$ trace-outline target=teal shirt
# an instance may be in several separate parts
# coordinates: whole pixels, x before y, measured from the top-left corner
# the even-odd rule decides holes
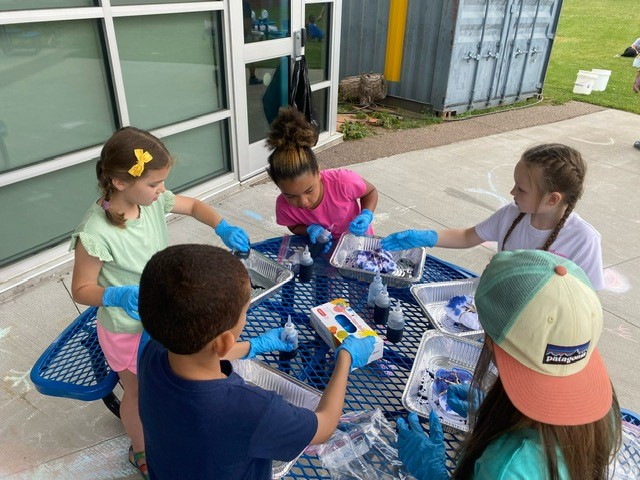
[[[473,479],[478,480],[548,480],[547,462],[537,431],[530,429],[526,429],[515,432],[511,432],[503,435],[489,444],[481,456],[476,462]],[[558,448],[558,461],[559,479],[564,480],[570,480],[568,472],[561,453]]]
[[[98,284],[103,287],[113,286],[138,285],[144,267],[152,255],[168,246],[168,230],[165,216],[174,208],[175,196],[171,191],[165,191],[150,206],[140,206],[140,218],[126,221],[126,228],[119,228],[108,222],[104,210],[95,203],[89,208],[80,224],[72,235],[70,249],[74,250],[78,239],[90,255],[98,258],[103,264],[98,277]],[[103,328],[114,333],[138,333],[142,331],[142,323],[128,316],[124,310],[118,307],[101,307],[98,311],[98,321]]]

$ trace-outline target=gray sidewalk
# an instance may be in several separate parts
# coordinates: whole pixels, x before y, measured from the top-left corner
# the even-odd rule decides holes
[[[640,208],[640,152],[630,147],[640,136],[640,116],[613,110],[604,110],[568,120],[481,137],[357,164],[351,167],[377,186],[381,196],[374,225],[377,234],[383,235],[406,228],[468,227],[484,219],[504,203],[510,201],[513,168],[523,150],[534,143],[561,142],[580,149],[589,164],[586,193],[575,210],[601,233],[607,288],[600,295],[605,311],[605,329],[599,344],[623,407],[640,413],[640,373],[637,369],[640,338],[640,293]],[[126,460],[127,441],[120,423],[100,402],[89,403],[40,395],[29,382],[29,370],[39,355],[79,312],[69,296],[71,264],[67,269],[39,280],[23,291],[0,299],[0,369],[3,389],[0,399],[0,479],[139,479]],[[252,182],[223,197],[215,198],[212,203],[230,223],[244,226],[254,242],[285,234],[285,230],[275,224],[274,211],[277,188],[269,181]],[[495,246],[486,244],[469,250],[434,249],[429,253],[479,273],[495,251]],[[171,243],[220,243],[213,232],[189,218],[170,219]],[[332,155],[329,149],[322,156]]]

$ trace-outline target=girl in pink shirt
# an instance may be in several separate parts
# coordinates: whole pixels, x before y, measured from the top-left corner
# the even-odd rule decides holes
[[[331,169],[320,171],[315,155],[312,150],[317,141],[317,132],[301,112],[294,108],[281,108],[278,116],[271,125],[267,140],[268,146],[274,149],[268,158],[269,166],[268,173],[281,192],[276,202],[276,220],[278,224],[288,227],[291,232],[298,235],[308,235],[312,244],[316,243],[317,237],[326,229],[338,236],[347,231],[356,235],[373,234],[371,225],[378,199],[378,194],[374,185],[362,178],[359,174],[347,169]],[[331,246],[331,240],[325,248],[325,254]]]

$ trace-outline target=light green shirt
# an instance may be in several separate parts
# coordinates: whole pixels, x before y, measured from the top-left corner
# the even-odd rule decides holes
[[[103,287],[114,286],[137,285],[144,267],[152,255],[168,246],[168,230],[165,216],[174,208],[175,196],[171,191],[165,191],[149,206],[140,206],[140,218],[126,221],[126,228],[119,228],[108,222],[104,210],[95,203],[89,208],[80,224],[72,235],[70,249],[74,249],[79,238],[89,255],[96,257],[103,262],[98,278],[98,284]],[[118,307],[100,307],[97,316],[99,324],[108,331],[115,333],[138,333],[142,331],[141,322],[128,316],[124,310]]]
[[[531,428],[505,434],[490,443],[475,464],[473,480],[548,480],[547,461],[537,432]],[[557,448],[559,477],[562,480],[570,480],[569,475],[561,451]]]

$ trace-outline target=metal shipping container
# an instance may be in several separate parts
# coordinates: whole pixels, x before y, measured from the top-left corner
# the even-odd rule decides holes
[[[561,7],[563,0],[409,0],[406,20],[400,81],[388,83],[388,95],[430,105],[436,111],[446,116],[467,111],[517,102],[541,94]],[[344,0],[341,45],[340,78],[365,72],[384,72],[389,0]]]

